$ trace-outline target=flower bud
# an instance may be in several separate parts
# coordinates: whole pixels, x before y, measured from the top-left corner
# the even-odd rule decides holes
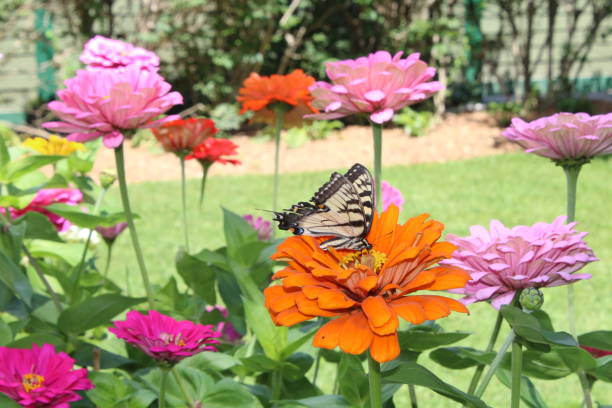
[[[543,304],[544,300],[543,293],[539,289],[532,287],[523,290],[519,298],[520,305],[527,311],[536,311],[540,309]]]
[[[107,170],[100,172],[99,179],[100,183],[103,189],[109,189],[117,179],[116,175],[111,171]]]

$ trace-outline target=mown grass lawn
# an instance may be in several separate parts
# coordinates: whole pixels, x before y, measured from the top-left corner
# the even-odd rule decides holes
[[[446,225],[446,232],[465,235],[472,224],[487,225],[493,217],[510,226],[551,220],[565,212],[565,178],[562,170],[546,160],[520,153],[454,162],[387,167],[383,172],[383,178],[399,188],[406,198],[402,218],[406,218],[425,212]],[[585,271],[593,274],[593,279],[579,282],[575,287],[578,313],[577,326],[579,333],[611,327],[612,291],[612,160],[597,160],[584,167],[579,180],[577,211],[578,229],[590,232],[587,240],[601,261],[588,266]],[[201,212],[197,207],[198,180],[188,181],[189,206],[189,223],[192,251],[223,245],[221,205],[239,214],[251,213],[267,217],[271,214],[256,210],[271,208],[272,177],[258,175],[217,177],[209,179],[204,207]],[[141,218],[137,223],[148,267],[155,283],[165,282],[174,271],[174,253],[183,242],[179,182],[149,182],[130,186],[133,206]],[[474,333],[460,345],[485,348],[496,312],[489,306],[483,303],[470,306],[471,316],[454,315],[439,322],[448,330],[465,330]],[[285,207],[308,198],[329,176],[329,171],[282,175],[279,202]],[[132,292],[140,295],[142,285],[127,232],[117,241],[111,274],[117,282],[129,282]],[[580,395],[577,377],[573,376],[555,382],[535,381],[545,400],[551,408],[579,407]],[[544,308],[552,317],[557,330],[569,330],[566,318],[566,287],[547,289]],[[443,379],[465,391],[469,382],[471,370],[452,371],[422,358],[422,362]],[[509,390],[494,379],[483,398],[494,407],[509,406]],[[458,405],[425,389],[418,389],[421,407],[453,407]],[[601,404],[612,404],[612,388],[609,384],[596,383],[593,399]],[[407,391],[402,389],[396,396],[397,407],[407,406]],[[107,204],[118,206],[117,191]],[[324,370],[324,375],[331,375],[331,371]],[[319,381],[326,385],[332,381]],[[502,332],[499,342],[506,335]]]

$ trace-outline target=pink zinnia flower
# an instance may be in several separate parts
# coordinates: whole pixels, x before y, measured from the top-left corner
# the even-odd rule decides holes
[[[29,408],[41,408],[45,407],[62,408],[69,408],[71,402],[83,399],[76,391],[91,389],[95,387],[88,378],[86,368],[73,370],[75,361],[63,352],[57,353],[52,345],[46,343],[41,347],[34,344],[31,349],[16,349],[5,347],[0,347],[0,391],[24,407]]]
[[[123,131],[141,128],[152,128],[178,118],[177,114],[154,120],[172,107],[183,102],[182,96],[177,92],[170,92],[171,87],[158,73],[141,70],[138,66],[132,65],[122,70],[78,70],[76,77],[65,81],[66,89],[57,92],[60,101],[51,101],[48,106],[62,120],[57,122],[47,122],[42,125],[56,132],[69,133],[68,140],[84,142],[103,137],[105,146],[112,149],[120,146],[124,139]]]
[[[74,206],[81,202],[83,197],[81,192],[77,189],[69,188],[57,188],[53,189],[40,189],[30,203],[25,207],[21,209],[17,209],[9,208],[9,212],[13,218],[17,218],[31,211],[38,212],[46,216],[54,224],[58,231],[63,232],[70,228],[71,223],[64,218],[57,215],[46,209],[47,206],[57,203],[62,203]],[[5,209],[0,209],[3,213]]]
[[[221,339],[232,343],[237,341],[241,339],[242,335],[236,330],[232,323],[227,320],[228,316],[228,310],[224,307],[218,305],[212,306],[210,305],[205,308],[206,313],[211,313],[217,310],[225,320],[218,323],[215,328],[216,331],[221,333]]]
[[[591,278],[591,274],[572,274],[591,262],[598,260],[583,239],[588,233],[574,230],[575,222],[565,224],[566,216],[558,216],[551,225],[542,222],[529,226],[519,226],[509,229],[496,219],[490,222],[490,232],[481,226],[474,226],[470,228],[471,235],[464,238],[449,234],[446,240],[458,247],[451,258],[440,263],[456,266],[471,274],[471,279],[464,288],[454,291],[468,295],[461,301],[468,303],[479,301],[491,300],[494,307],[498,309],[503,305],[511,302],[517,290],[532,287],[538,288],[565,285],[578,280]]]
[[[127,222],[121,222],[109,227],[105,227],[99,226],[94,229],[104,238],[107,243],[113,243],[118,236],[123,232],[128,225]]]
[[[309,88],[314,98],[313,105],[323,113],[304,116],[317,119],[334,119],[357,113],[368,113],[371,120],[376,123],[381,124],[391,120],[395,112],[406,106],[422,101],[445,87],[439,82],[430,80],[435,76],[436,70],[419,59],[420,53],[412,53],[405,59],[400,58],[404,52],[399,52],[392,56],[386,51],[379,51],[360,58],[326,63],[326,72],[332,83],[317,82]]]
[[[158,71],[160,61],[158,56],[154,53],[143,48],[137,47],[130,43],[105,37],[100,35],[96,35],[87,42],[80,57],[81,62],[86,65],[91,69],[113,69],[122,68],[132,65],[136,65],[141,69],[155,72]]]
[[[243,216],[243,217],[256,232],[257,230],[258,239],[262,241],[269,241],[271,237],[272,231],[272,226],[270,221],[265,220],[261,217],[256,218],[252,215],[248,214]]]
[[[383,180],[381,184],[382,206],[382,212],[386,211],[388,207],[392,204],[399,208],[401,212],[403,205],[405,201],[403,195],[400,190],[393,186],[389,183]]]
[[[173,363],[206,350],[217,351],[212,345],[220,343],[216,338],[222,334],[214,330],[212,325],[203,325],[184,320],[179,321],[151,309],[146,316],[136,311],[129,311],[125,321],[113,321],[115,327],[110,327],[109,331],[113,333],[118,337],[139,348],[154,359]]]
[[[519,118],[513,118],[511,126],[504,130],[503,135],[508,139],[522,146],[526,152],[536,154],[557,161],[581,159],[589,159],[598,155],[612,154],[612,113],[591,116],[585,113],[560,113],[545,117],[527,123]]]

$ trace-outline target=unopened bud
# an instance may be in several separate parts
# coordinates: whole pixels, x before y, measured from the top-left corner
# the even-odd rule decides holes
[[[543,293],[537,288],[532,287],[523,290],[519,298],[520,305],[527,311],[536,311],[540,309],[543,304],[544,300]]]
[[[99,179],[100,183],[103,189],[109,189],[117,179],[116,174],[111,171],[107,170],[100,172]]]

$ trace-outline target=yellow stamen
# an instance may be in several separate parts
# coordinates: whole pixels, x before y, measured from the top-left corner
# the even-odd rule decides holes
[[[373,249],[368,250],[364,249],[359,251],[349,254],[342,258],[341,263],[342,266],[351,267],[356,267],[362,265],[369,267],[373,272],[379,272],[382,267],[386,261],[386,254],[377,251]]]
[[[25,391],[29,393],[31,391],[39,389],[43,384],[45,380],[44,377],[37,374],[30,373],[26,374],[22,377],[22,384]]]

